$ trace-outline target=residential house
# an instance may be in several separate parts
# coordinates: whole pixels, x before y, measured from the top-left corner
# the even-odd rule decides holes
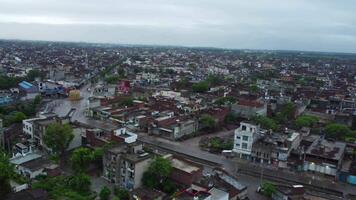
[[[240,122],[240,127],[235,130],[234,139],[234,143],[233,152],[237,153],[240,158],[243,158],[250,159],[252,151],[252,147],[253,143],[257,140],[259,133],[260,129],[257,125],[249,123],[244,122]]]
[[[112,183],[116,185],[124,188],[130,190],[138,188],[142,186],[141,180],[144,172],[148,169],[149,164],[152,160],[152,156],[144,151],[142,145],[136,141],[138,135],[126,132],[122,129],[115,132],[115,137],[122,142],[106,151],[103,157],[103,177]]]
[[[255,116],[266,116],[267,114],[267,104],[254,100],[237,100],[239,101],[234,104],[232,104],[231,108],[234,113],[238,116],[243,118],[250,119]]]
[[[343,159],[346,146],[345,142],[334,141],[325,139],[322,137],[314,141],[305,152],[304,170],[307,171],[317,172],[323,174],[332,176],[336,176],[338,171],[341,167],[341,163]]]

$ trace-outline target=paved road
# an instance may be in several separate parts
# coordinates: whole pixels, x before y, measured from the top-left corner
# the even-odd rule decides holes
[[[75,111],[71,119],[72,122],[77,121],[81,123],[87,124],[93,127],[96,127],[108,130],[113,130],[116,126],[110,122],[106,121],[97,120],[89,119],[85,116],[85,113],[88,99],[92,93],[88,91],[88,88],[90,88],[90,84],[83,86],[80,91],[81,91],[81,100],[77,101],[71,101],[67,98],[58,99],[51,102],[47,105],[47,109],[50,110],[55,113],[59,116],[61,117],[66,116],[71,109],[75,109]]]

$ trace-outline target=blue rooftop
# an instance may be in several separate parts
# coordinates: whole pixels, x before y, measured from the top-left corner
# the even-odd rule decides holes
[[[29,89],[33,87],[34,86],[30,83],[26,81],[23,81],[19,83],[19,86],[25,89]]]

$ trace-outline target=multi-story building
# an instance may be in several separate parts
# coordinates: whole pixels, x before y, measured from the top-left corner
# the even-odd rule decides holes
[[[238,154],[240,158],[245,158],[249,159],[251,155],[252,150],[252,146],[258,137],[260,129],[259,126],[250,123],[240,122],[240,127],[235,130],[233,151]]]
[[[147,169],[152,158],[152,156],[144,151],[142,144],[136,142],[137,135],[131,133],[130,135],[122,132],[122,130],[115,131],[116,137],[122,137],[123,142],[113,147],[106,151],[103,157],[103,177],[112,183],[118,186],[125,188],[129,190],[135,189],[141,186],[141,181],[143,174]]]

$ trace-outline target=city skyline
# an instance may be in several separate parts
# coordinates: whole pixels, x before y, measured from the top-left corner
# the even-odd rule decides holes
[[[1,27],[0,38],[9,39],[58,41],[155,45],[166,45],[196,47],[212,47],[234,49],[298,50],[305,51],[314,51],[356,53],[356,30],[353,26],[356,18],[353,12],[356,4],[351,1],[336,2],[315,0],[311,1],[283,1],[279,0],[269,1],[262,0],[244,1],[193,1],[166,1],[156,0],[145,3],[138,1],[127,2],[106,0],[99,3],[95,1],[63,1],[59,2],[51,1],[18,1],[0,0],[0,29]]]

